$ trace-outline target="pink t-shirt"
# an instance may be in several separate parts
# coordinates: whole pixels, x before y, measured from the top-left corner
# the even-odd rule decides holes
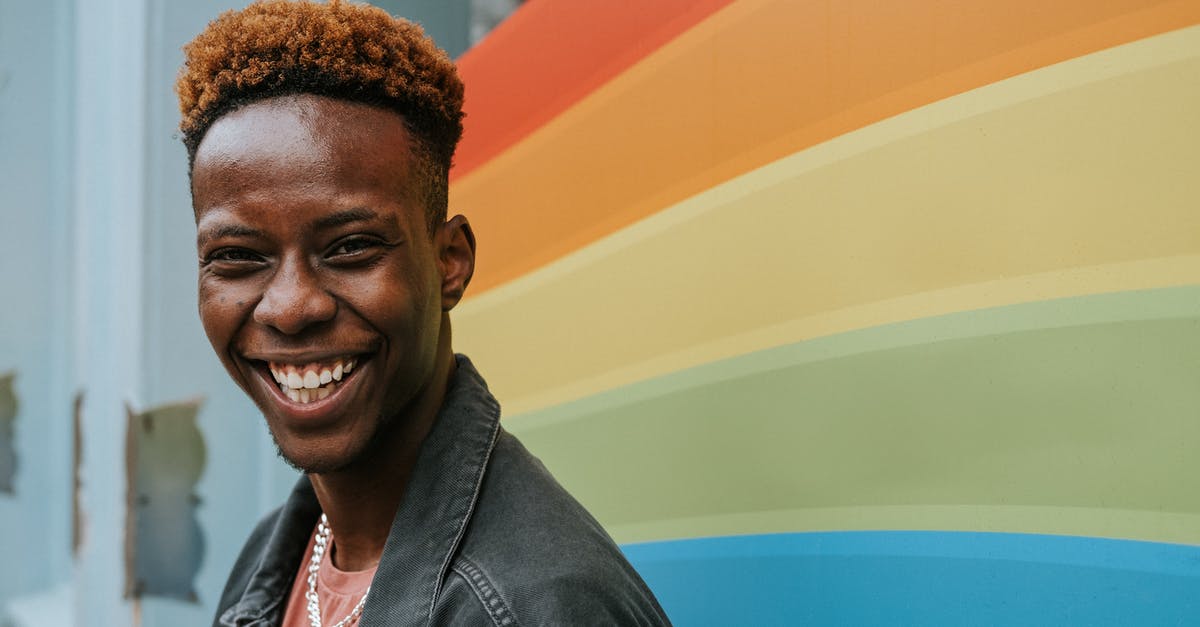
[[[347,616],[353,609],[370,586],[376,567],[361,571],[349,572],[338,570],[331,561],[333,539],[331,535],[329,549],[323,556],[318,574],[316,589],[320,606],[323,626],[333,625]],[[302,560],[301,565],[289,597],[283,618],[282,627],[311,627],[305,594],[308,588],[308,569],[315,543],[315,526],[314,533],[310,538]],[[349,624],[357,624],[357,619]]]

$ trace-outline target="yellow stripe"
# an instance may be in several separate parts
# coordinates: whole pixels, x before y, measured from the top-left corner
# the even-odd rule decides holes
[[[509,393],[513,370],[525,366],[517,360],[491,360],[501,354],[477,352],[473,347],[464,349],[476,363],[475,354],[487,364],[489,385],[499,394],[507,419],[523,414],[702,364],[791,343],[891,323],[951,313],[1057,298],[1123,291],[1200,284],[1200,254],[1096,266],[1019,277],[921,293],[829,311],[729,335],[662,354],[639,355],[636,362],[601,371],[588,368],[588,346],[574,345],[568,353],[554,356],[554,365],[582,373],[579,377],[553,386],[537,386],[534,380],[514,394]],[[517,355],[530,356],[530,349],[518,349],[508,341],[498,348],[509,348]],[[490,332],[508,334],[514,331],[493,328]],[[599,342],[602,338],[588,337],[582,339]],[[496,368],[509,368],[507,372],[497,372]],[[582,323],[587,328],[593,317]]]
[[[1200,192],[1192,180],[1200,167],[1200,142],[1194,121],[1200,102],[1200,27],[1193,27],[1087,56],[985,87],[893,118],[797,154],[705,192],[509,284],[463,304],[455,316],[456,346],[479,363],[510,416],[713,360],[822,335],[942,313],[1082,294],[1200,283]]]

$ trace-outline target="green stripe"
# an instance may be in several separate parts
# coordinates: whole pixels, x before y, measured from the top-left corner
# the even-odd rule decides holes
[[[608,527],[609,532],[621,543],[643,542],[667,539],[798,532],[883,530],[930,530],[1073,535],[1200,545],[1200,514],[1070,507],[991,506],[981,505],[910,505],[842,508],[812,507],[639,522]]]
[[[804,522],[798,512],[824,510],[819,523],[825,528],[874,528],[870,512],[905,511],[906,528],[980,529],[960,512],[1039,512],[1022,531],[1064,532],[1062,520],[1084,534],[1111,527],[1108,536],[1200,542],[1200,531],[1191,516],[1200,511],[1200,292],[1200,286],[1056,300],[942,316],[818,339],[702,366],[505,422],[622,541],[703,535],[737,517]]]

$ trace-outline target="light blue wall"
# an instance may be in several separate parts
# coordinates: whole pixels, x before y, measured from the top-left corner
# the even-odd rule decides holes
[[[70,210],[71,197],[70,142],[71,38],[70,3],[64,0],[31,3],[0,0],[0,372],[16,370],[15,390],[20,402],[15,438],[18,457],[15,496],[0,495],[0,555],[20,568],[0,568],[0,601],[46,587],[69,570],[70,429],[68,420],[73,382],[68,355],[71,285],[65,278],[72,264]]]
[[[196,313],[194,233],[183,148],[177,136],[178,111],[172,87],[182,59],[181,47],[221,11],[246,4],[229,0],[49,0],[42,2],[0,1],[0,373],[16,369],[18,471],[16,496],[0,495],[0,556],[21,567],[0,569],[0,622],[41,600],[38,625],[130,625],[140,613],[142,625],[207,625],[236,552],[255,521],[281,500],[297,475],[278,460],[258,413],[226,377],[203,335]],[[123,570],[125,404],[137,409],[198,397],[204,399],[198,420],[208,448],[208,464],[197,489],[206,550],[197,581],[199,604],[145,598],[138,609],[122,598]],[[392,13],[413,15],[456,54],[466,47],[467,1],[378,2]],[[82,500],[86,518],[84,543],[77,558],[71,556],[72,396],[77,388],[85,393],[83,416]]]
[[[471,2],[467,0],[454,1],[440,0],[376,0],[371,3],[381,7],[395,15],[400,15],[421,25],[438,43],[444,49],[455,58],[469,47],[469,24],[471,17]]]

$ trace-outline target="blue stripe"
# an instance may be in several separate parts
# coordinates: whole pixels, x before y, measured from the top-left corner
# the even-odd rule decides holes
[[[624,545],[623,550],[654,591],[676,625],[1133,625],[1200,625],[1200,546],[1066,536],[997,533],[884,531],[801,533],[707,538]]]

